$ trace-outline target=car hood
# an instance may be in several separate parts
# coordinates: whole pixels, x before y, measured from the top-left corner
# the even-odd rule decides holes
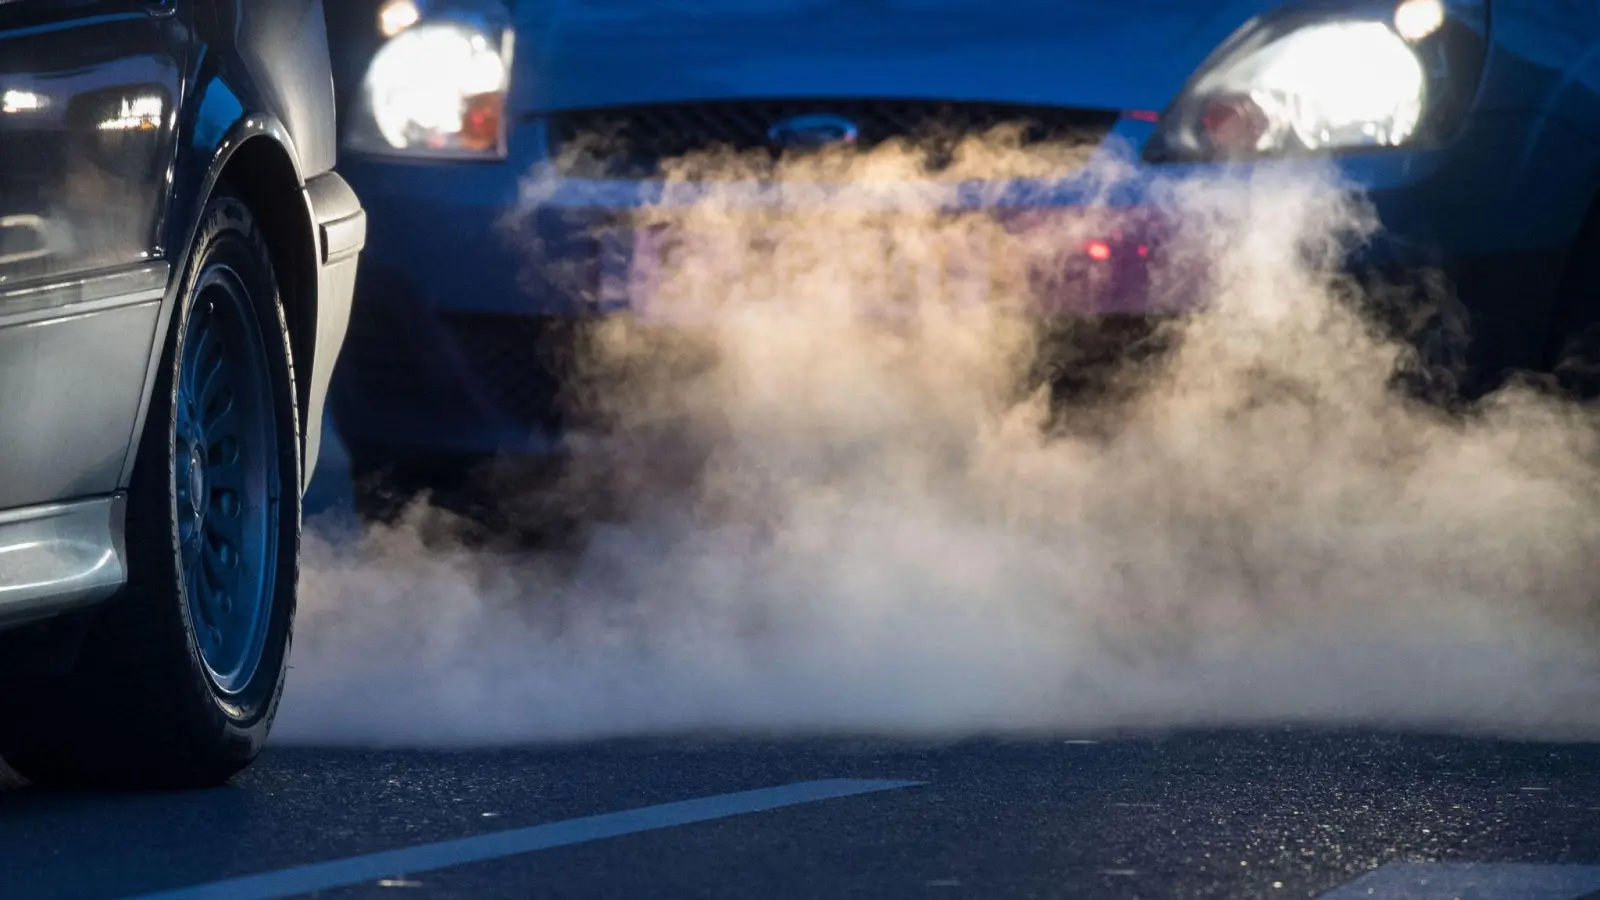
[[[1175,96],[1192,72],[1221,41],[1253,16],[1281,4],[1283,0],[519,0],[514,103],[525,113],[571,108],[749,97],[872,97],[988,101],[1114,109],[1160,110]]]

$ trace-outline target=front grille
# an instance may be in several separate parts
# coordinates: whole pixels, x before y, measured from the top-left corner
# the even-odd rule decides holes
[[[456,313],[443,316],[452,340],[465,364],[500,412],[523,427],[555,429],[563,419],[564,389],[569,387],[577,326],[569,319],[509,314]]]
[[[928,166],[934,170],[947,163],[948,150],[962,137],[985,134],[998,127],[1020,126],[1022,144],[1099,144],[1120,116],[1118,112],[991,103],[906,100],[825,100],[773,99],[664,104],[561,112],[547,117],[550,152],[559,170],[570,177],[636,179],[660,176],[663,162],[713,150],[775,159],[781,151],[769,138],[769,131],[778,124],[802,116],[828,115],[847,119],[859,129],[854,148],[867,151],[895,139],[907,139],[927,155]]]

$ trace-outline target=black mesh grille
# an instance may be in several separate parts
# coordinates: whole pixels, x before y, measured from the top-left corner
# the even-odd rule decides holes
[[[1118,112],[986,103],[960,103],[927,101],[778,99],[726,101],[622,107],[562,112],[548,117],[550,150],[564,174],[578,178],[648,178],[660,174],[661,162],[708,150],[754,153],[774,158],[780,151],[768,136],[774,126],[799,116],[826,115],[846,118],[858,128],[857,149],[870,149],[897,138],[913,139],[937,168],[941,150],[963,136],[983,134],[1001,126],[1021,126],[1024,143],[1098,144],[1115,124]]]

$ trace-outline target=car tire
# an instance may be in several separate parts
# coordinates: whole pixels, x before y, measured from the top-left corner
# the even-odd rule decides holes
[[[281,696],[295,612],[301,521],[301,452],[292,357],[272,259],[249,207],[224,190],[209,202],[198,229],[161,359],[128,494],[127,538],[128,584],[89,623],[75,663],[66,674],[6,687],[9,703],[0,722],[0,755],[27,780],[45,786],[180,790],[221,784],[251,763],[264,744]]]

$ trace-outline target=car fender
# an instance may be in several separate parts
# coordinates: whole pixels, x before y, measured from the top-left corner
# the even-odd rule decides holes
[[[270,113],[240,110],[226,123],[208,119],[208,101],[200,96],[194,129],[196,146],[186,149],[207,162],[192,186],[177,193],[178,215],[173,218],[169,244],[172,267],[153,346],[163,348],[177,307],[185,269],[192,253],[201,214],[240,149],[268,141],[286,163],[293,182],[295,215],[283,216],[278,228],[293,228],[282,238],[294,244],[295,271],[279,274],[296,297],[295,308],[287,311],[295,347],[305,479],[314,468],[320,445],[322,402],[349,318],[348,285],[340,283],[354,278],[355,258],[365,242],[365,216],[354,194],[338,175],[327,171],[307,181],[294,140],[282,121]],[[154,352],[147,370],[141,406],[130,442],[135,445],[144,427],[162,354]],[[128,484],[137,454],[129,454],[122,475],[122,484]],[[206,89],[228,91],[223,81],[212,81]]]

